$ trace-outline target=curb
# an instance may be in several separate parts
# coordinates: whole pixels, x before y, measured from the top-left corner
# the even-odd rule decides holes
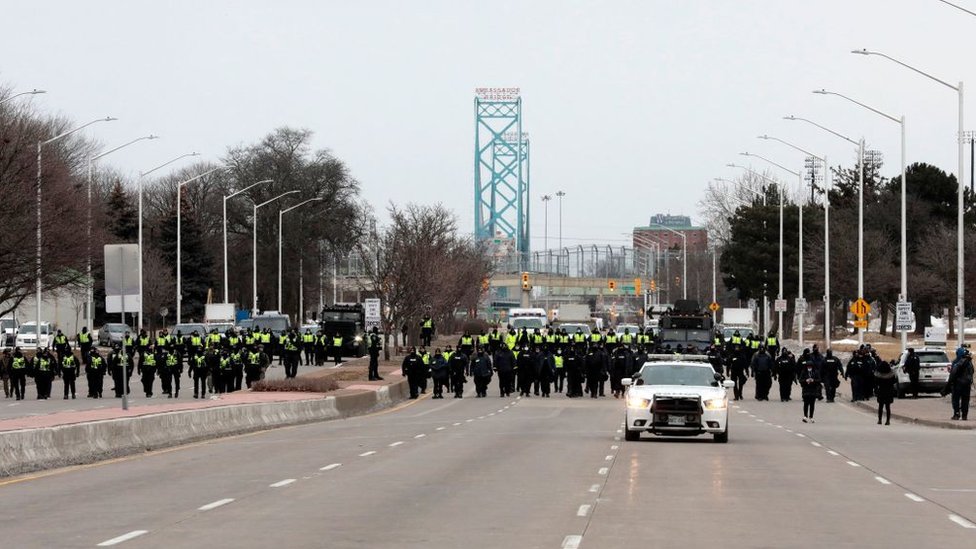
[[[900,421],[913,424],[955,430],[976,430],[976,422],[968,422],[944,420],[937,420],[925,419],[897,413],[893,411],[891,417]],[[859,401],[851,403],[856,407],[877,414],[877,406],[870,405],[864,402]]]
[[[295,425],[353,417],[392,407],[407,398],[409,392],[406,379],[377,389],[354,394],[313,398],[298,401],[235,405],[153,414],[141,416],[0,433],[0,478],[42,470],[88,463],[211,439]]]

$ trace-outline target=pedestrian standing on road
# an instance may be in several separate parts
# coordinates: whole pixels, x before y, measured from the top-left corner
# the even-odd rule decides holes
[[[761,346],[759,350],[753,357],[750,366],[752,374],[756,381],[756,395],[755,397],[757,401],[768,401],[768,397],[772,382],[772,376],[774,363],[772,358],[768,353],[765,346]]]
[[[246,361],[244,370],[245,380],[245,384],[248,389],[252,388],[252,384],[256,383],[260,378],[262,366],[261,354],[259,350],[259,346],[251,346],[246,352]]]
[[[29,370],[27,360],[23,355],[20,348],[16,346],[11,362],[11,379],[16,400],[22,400],[25,398],[26,384],[26,379]]]
[[[515,377],[514,373],[515,361],[516,360],[512,350],[506,345],[502,345],[494,352],[492,361],[494,369],[498,372],[499,386],[499,394],[502,398],[510,396],[514,390],[514,383]]]
[[[963,347],[959,347],[956,352],[956,357],[951,366],[950,373],[946,386],[942,392],[942,397],[951,393],[953,412],[952,420],[968,420],[968,415],[972,382],[973,384],[974,368],[969,351]]]
[[[59,329],[56,332],[54,339],[54,349],[56,354],[56,358],[59,364],[62,358],[66,356],[70,353],[70,343],[66,335]]]
[[[37,399],[45,400],[50,397],[52,383],[55,372],[55,361],[49,350],[45,348],[34,358],[33,369],[35,384],[37,391]]]
[[[536,352],[537,356],[536,370],[535,374],[536,382],[543,398],[549,398],[551,393],[551,383],[555,375],[555,364],[553,355],[548,348],[544,348]]]
[[[516,362],[516,366],[519,394],[521,396],[527,397],[531,396],[536,359],[527,345],[523,345],[520,350]]]
[[[486,351],[489,350],[484,347],[480,347],[470,365],[470,373],[474,380],[477,397],[483,398],[487,396],[487,390],[492,378],[492,363]]]
[[[421,376],[426,377],[426,367],[417,353],[415,347],[410,347],[407,354],[404,359],[401,367],[403,376],[407,378],[409,387],[410,399],[417,399],[419,395]]]
[[[569,351],[569,346],[562,346],[558,348],[553,356],[553,361],[555,370],[554,385],[555,392],[559,393],[563,393],[566,378],[565,361],[564,353]]]
[[[334,365],[337,366],[341,363],[343,342],[343,336],[337,331],[332,338],[331,354],[333,355],[334,361]]]
[[[586,390],[591,398],[597,398],[600,385],[607,374],[602,352],[599,348],[599,344],[593,344],[589,348],[587,353],[584,358],[586,383]]]
[[[822,373],[826,396],[826,402],[833,403],[836,395],[836,391],[840,384],[839,376],[842,376],[844,372],[842,363],[838,358],[833,355],[832,350],[827,348]]]
[[[892,370],[891,366],[887,361],[882,361],[874,373],[875,378],[874,387],[878,405],[878,424],[882,424],[882,412],[886,411],[885,425],[890,425],[891,411],[891,405],[894,399],[897,381],[896,377]]]
[[[308,366],[312,365],[314,357],[316,336],[312,333],[310,329],[306,329],[305,333],[302,336],[302,346],[304,354],[304,365]]]
[[[802,422],[807,422],[814,423],[814,413],[816,401],[821,398],[821,392],[822,380],[820,371],[816,368],[812,360],[806,362],[800,372],[799,381],[801,388],[803,403],[803,410],[804,416]]]
[[[624,388],[621,380],[628,375],[631,365],[632,358],[627,347],[619,347],[613,351],[612,355],[609,375],[610,379],[611,391],[615,398],[621,398],[624,392]]]
[[[374,326],[368,336],[367,351],[369,355],[368,380],[383,380],[379,373],[378,366],[378,360],[380,352],[382,349],[382,342],[379,333],[378,327]]]
[[[156,368],[157,361],[156,356],[150,346],[146,352],[138,366],[138,371],[146,398],[152,398],[153,394],[153,388],[157,367]]]
[[[862,382],[862,369],[866,367],[863,356],[864,352],[863,346],[854,352],[851,357],[844,372],[844,378],[850,382],[851,388],[851,401],[856,402],[863,399]]]
[[[745,354],[741,352],[733,351],[733,355],[729,365],[729,377],[735,384],[733,391],[734,393],[734,400],[738,401],[743,399],[744,387],[748,379],[749,371],[749,364],[745,358]]]
[[[201,398],[206,398],[207,390],[206,383],[208,368],[207,354],[213,351],[208,349],[205,353],[198,353],[189,359],[188,369],[188,373],[193,380],[194,391],[193,396],[194,399]]]
[[[583,375],[584,367],[582,355],[580,353],[579,347],[567,347],[567,352],[563,359],[567,378],[566,389],[566,396],[570,398],[577,398],[583,396]]]
[[[919,391],[920,385],[919,381],[921,368],[919,356],[915,352],[914,348],[908,348],[904,366],[904,372],[908,374],[910,383],[909,387],[907,392],[911,393],[913,399],[917,399]]]
[[[68,400],[70,391],[70,399],[76,399],[76,379],[80,374],[80,364],[70,351],[63,358],[60,367],[64,388],[64,399]]]
[[[778,382],[780,397],[782,402],[787,402],[791,401],[792,385],[796,383],[796,370],[797,366],[792,354],[788,349],[784,348],[775,362],[773,376]]]
[[[447,361],[441,352],[440,348],[436,348],[430,362],[430,373],[433,385],[433,390],[432,399],[443,399],[444,387],[449,384],[451,376],[451,369]]]
[[[90,355],[90,360],[88,365],[86,365],[86,375],[88,383],[89,395],[90,398],[102,398],[104,378],[106,371],[106,363],[100,354],[97,349],[92,349]]]
[[[11,350],[8,348],[3,351],[3,353],[0,357],[0,378],[2,380],[5,398],[10,398],[13,393],[12,392],[10,381],[10,373],[12,362]]]
[[[173,354],[164,346],[161,350],[157,344],[156,353],[157,374],[160,380],[161,388],[161,395],[165,394],[168,398],[172,398],[172,393],[173,389],[172,384],[173,374]]]
[[[81,352],[81,360],[86,365],[90,364],[90,358],[92,346],[92,338],[87,327],[83,327],[80,333],[76,334],[76,342]]]
[[[452,356],[449,365],[451,379],[450,380],[452,389],[454,393],[454,398],[463,398],[464,386],[467,380],[466,377],[470,367],[470,363],[468,359],[468,354],[461,351],[457,351]]]

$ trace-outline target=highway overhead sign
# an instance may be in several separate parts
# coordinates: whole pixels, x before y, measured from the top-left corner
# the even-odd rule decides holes
[[[860,298],[850,305],[850,310],[853,314],[859,318],[865,317],[870,313],[871,309],[870,305],[862,298]]]

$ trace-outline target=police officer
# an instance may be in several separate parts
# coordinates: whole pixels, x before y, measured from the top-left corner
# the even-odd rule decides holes
[[[822,374],[825,392],[826,402],[831,403],[835,401],[836,391],[840,384],[838,377],[844,374],[844,370],[841,361],[833,355],[832,350],[828,347],[824,360]]]
[[[404,359],[401,367],[403,376],[407,378],[408,382],[411,399],[418,399],[420,384],[421,377],[426,377],[426,368],[417,352],[415,347],[410,347],[407,354]]]
[[[368,337],[367,350],[369,356],[368,377],[369,380],[384,380],[379,374],[378,365],[378,358],[383,345],[379,336],[379,332],[378,327],[374,326],[371,331]]]
[[[92,339],[91,335],[88,331],[87,327],[83,327],[80,333],[76,334],[76,342],[81,352],[81,360],[86,365],[90,363],[90,357],[92,346]]]
[[[26,386],[26,379],[28,372],[28,366],[27,359],[24,357],[20,348],[15,347],[11,364],[10,376],[13,387],[14,394],[17,400],[23,400],[25,396]]]
[[[548,348],[543,348],[535,352],[536,358],[535,385],[540,392],[543,398],[549,398],[551,390],[551,383],[554,377],[554,364],[553,355]]]
[[[766,350],[765,346],[761,346],[758,351],[753,357],[750,366],[752,374],[756,381],[756,400],[761,401],[768,401],[768,395],[772,384],[773,360]]]
[[[467,381],[466,376],[468,374],[469,364],[468,355],[462,351],[459,351],[454,353],[448,363],[450,371],[450,379],[451,387],[454,393],[454,398],[463,398],[464,385]]]
[[[577,347],[572,347],[567,350],[567,353],[564,358],[564,367],[567,377],[566,396],[570,398],[583,397],[583,362],[579,351]]]
[[[312,364],[315,352],[315,346],[316,336],[312,333],[310,329],[306,329],[305,333],[302,336],[302,346],[304,353],[304,365],[308,366]]]
[[[171,399],[173,390],[172,383],[174,373],[173,369],[174,363],[172,355],[165,346],[161,347],[156,345],[156,361],[157,373],[160,380],[162,394],[166,394]]]
[[[70,342],[60,329],[58,329],[54,338],[54,348],[59,363],[63,357],[70,353]]]
[[[482,347],[478,349],[476,355],[471,362],[470,367],[470,373],[474,380],[477,397],[483,398],[487,396],[487,390],[492,378],[492,363],[487,353],[488,349]]]
[[[505,397],[510,396],[514,388],[514,369],[515,357],[512,350],[506,345],[502,345],[494,353],[492,359],[494,369],[498,372],[500,397]]]
[[[37,399],[47,400],[50,396],[52,381],[55,374],[55,361],[46,347],[34,358],[33,369],[35,384],[37,391]]]
[[[218,393],[226,393],[233,392],[234,382],[234,374],[233,370],[234,366],[232,356],[227,349],[222,349],[220,355],[218,370],[218,375],[215,381],[215,387]]]
[[[517,382],[520,396],[530,397],[534,380],[535,366],[535,360],[528,346],[522,346],[516,359],[516,368]]]
[[[627,376],[632,367],[632,355],[628,347],[619,346],[612,354],[610,372],[610,380],[611,388],[614,398],[621,398],[624,393],[624,388],[622,384],[622,379]]]
[[[10,371],[12,359],[10,348],[3,350],[3,354],[0,358],[0,379],[2,379],[5,394],[5,398],[10,398],[11,394],[12,394],[10,384]]]
[[[771,356],[776,357],[779,353],[780,345],[777,337],[775,331],[771,330],[768,335],[766,339],[766,346]]]
[[[247,354],[247,364],[245,370],[245,381],[247,388],[251,388],[253,383],[255,383],[261,379],[261,376],[267,360],[267,356],[262,351],[261,346],[255,346],[250,349]]]
[[[424,347],[430,346],[432,338],[435,332],[434,322],[428,313],[421,319],[421,345]]]
[[[474,352],[475,344],[475,340],[473,336],[466,330],[465,330],[461,337],[459,338],[457,346],[458,350],[468,356],[472,356]]]
[[[343,339],[342,335],[338,331],[332,336],[331,349],[331,354],[333,355],[334,365],[338,366],[341,362],[342,356]]]
[[[152,398],[153,394],[153,387],[157,369],[156,365],[157,363],[156,356],[151,347],[146,349],[145,355],[138,366],[138,370],[143,386],[144,393],[147,398]]]
[[[788,402],[791,400],[792,386],[796,382],[797,364],[789,350],[784,347],[774,365],[773,377],[778,381],[781,402]]]
[[[92,349],[90,355],[90,360],[86,367],[86,375],[88,383],[89,398],[102,398],[104,378],[106,371],[106,365],[104,360],[97,349]]]
[[[189,373],[193,380],[194,388],[193,398],[206,398],[207,392],[206,382],[208,373],[208,354],[212,354],[214,350],[210,349],[203,353],[197,353],[189,359],[188,369]]]
[[[555,372],[554,377],[554,388],[557,393],[563,393],[566,376],[564,352],[569,352],[569,348],[558,348],[553,356],[553,363]]]
[[[62,378],[64,387],[64,399],[68,400],[70,391],[70,399],[76,399],[76,379],[80,373],[80,366],[77,360],[69,350],[62,358],[60,366],[60,377]]]
[[[749,369],[749,363],[742,352],[734,352],[728,366],[730,379],[735,382],[734,390],[734,401],[742,400],[743,396],[744,386],[748,379]]]
[[[603,353],[599,346],[599,342],[590,346],[584,358],[584,369],[586,380],[586,390],[589,394],[591,398],[597,398],[600,385],[603,381],[607,371]]]
[[[179,396],[181,385],[181,379],[183,371],[182,352],[178,350],[171,351],[167,361],[167,366],[169,371],[172,376],[172,382],[173,398],[178,398]]]
[[[921,366],[919,356],[915,353],[914,348],[907,348],[907,353],[904,366],[903,371],[908,374],[910,383],[908,392],[912,393],[912,398],[917,399],[919,391],[919,383]]]

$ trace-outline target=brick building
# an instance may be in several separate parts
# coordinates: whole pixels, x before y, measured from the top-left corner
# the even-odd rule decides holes
[[[689,253],[707,251],[708,247],[707,229],[703,227],[693,226],[689,216],[657,214],[650,218],[648,226],[633,227],[633,247],[637,250],[646,250],[654,246],[649,243],[657,243],[663,248],[682,248],[682,237],[676,234],[672,230],[685,235]]]

